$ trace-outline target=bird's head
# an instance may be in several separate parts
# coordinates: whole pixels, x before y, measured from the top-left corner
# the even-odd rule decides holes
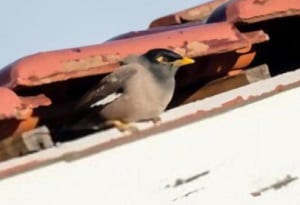
[[[143,56],[150,64],[150,68],[154,69],[155,70],[159,70],[164,73],[170,75],[175,75],[175,74],[179,67],[190,64],[192,64],[195,62],[192,58],[184,57],[172,51],[167,49],[157,48],[158,49],[153,49],[144,54]]]
[[[153,49],[149,50],[145,55],[144,53],[144,57],[152,63],[155,64],[165,65],[169,65],[171,67],[180,67],[186,65],[191,64],[195,62],[193,59],[187,57],[183,57],[180,55],[170,50],[166,49],[159,48],[157,49]]]

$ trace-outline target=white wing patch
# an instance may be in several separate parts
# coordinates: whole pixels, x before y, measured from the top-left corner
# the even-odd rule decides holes
[[[123,94],[121,93],[113,93],[100,100],[90,106],[91,108],[102,105],[105,105],[115,100],[121,96]]]

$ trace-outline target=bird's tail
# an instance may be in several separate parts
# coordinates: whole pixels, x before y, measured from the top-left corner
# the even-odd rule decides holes
[[[105,124],[105,119],[102,118],[97,112],[93,110],[88,110],[90,111],[84,112],[85,111],[78,112],[74,115],[66,122],[59,128],[53,133],[54,139],[54,141],[59,142],[63,142],[73,140],[92,133],[102,130],[112,127],[111,126],[107,126],[107,124]]]

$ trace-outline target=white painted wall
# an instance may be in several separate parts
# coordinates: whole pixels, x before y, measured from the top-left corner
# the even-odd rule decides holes
[[[139,205],[144,204],[154,205],[181,204],[187,205],[198,204],[235,204],[240,205],[273,204],[300,204],[300,179],[279,190],[271,190],[258,197],[253,197],[250,193],[284,178],[287,174],[300,177],[300,136],[298,132],[299,127],[300,101],[300,87],[211,118],[192,124],[136,142],[119,147],[70,163],[61,162],[0,181],[0,204],[11,205],[28,204],[32,205],[73,204]],[[166,184],[173,185],[178,178],[187,178],[207,170],[211,171],[209,174],[190,183],[174,188],[165,188]],[[183,196],[189,192],[194,192],[187,197]]]

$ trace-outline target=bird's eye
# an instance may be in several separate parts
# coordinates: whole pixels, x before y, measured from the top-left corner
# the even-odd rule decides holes
[[[171,61],[171,59],[165,56],[159,56],[157,59],[158,62],[163,63],[167,63]]]

